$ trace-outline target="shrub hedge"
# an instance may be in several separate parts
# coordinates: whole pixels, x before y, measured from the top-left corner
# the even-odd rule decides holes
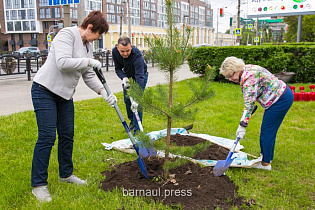
[[[201,47],[195,48],[194,52],[188,60],[188,63],[192,72],[199,74],[203,74],[206,66],[208,64],[216,69],[217,73],[214,81],[226,81],[223,76],[219,74],[219,70],[222,63],[226,57],[233,56],[243,59],[246,64],[252,64],[259,65],[266,68],[273,74],[278,73],[283,71],[288,72],[293,72],[296,74],[290,82],[297,82],[304,83],[315,82],[315,45],[294,45],[296,46],[286,45],[276,46],[272,45],[270,46],[242,46],[220,47]]]

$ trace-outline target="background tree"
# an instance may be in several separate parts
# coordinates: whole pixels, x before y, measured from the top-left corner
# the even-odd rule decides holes
[[[187,108],[195,102],[205,99],[213,95],[213,91],[210,90],[208,85],[211,78],[210,75],[210,66],[208,66],[209,71],[206,71],[206,75],[203,78],[204,83],[190,83],[188,80],[189,87],[193,94],[189,94],[185,97],[175,97],[173,94],[173,84],[175,79],[175,75],[180,67],[189,57],[194,50],[189,42],[192,37],[192,30],[185,22],[183,25],[183,29],[181,30],[175,27],[175,18],[174,1],[169,0],[165,0],[166,11],[167,15],[166,36],[158,36],[153,33],[153,37],[145,36],[145,41],[148,45],[149,49],[152,53],[152,58],[157,65],[159,70],[165,73],[166,77],[168,80],[168,87],[157,85],[157,92],[150,89],[146,90],[143,94],[140,87],[135,82],[131,80],[131,87],[128,94],[146,110],[158,115],[160,117],[165,117],[167,121],[167,129],[165,155],[164,172],[164,177],[167,178],[168,174],[168,169],[167,165],[169,160],[170,137],[172,125],[172,120],[175,118],[191,118],[196,111],[197,110],[187,110]]]
[[[303,15],[302,23],[301,38],[301,42],[314,42],[315,40],[315,15]],[[288,28],[287,32],[284,36],[286,41],[289,42],[296,42],[297,40],[298,17],[299,16],[286,16],[288,17],[284,17],[283,21],[288,24]]]
[[[273,42],[273,39],[274,35],[273,35],[271,27],[269,27],[268,30],[268,42]]]

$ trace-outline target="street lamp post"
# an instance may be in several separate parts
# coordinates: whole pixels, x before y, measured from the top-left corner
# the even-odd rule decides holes
[[[219,7],[217,10],[217,30],[216,43],[217,48],[218,46],[218,33],[219,19]]]
[[[184,15],[183,18],[183,37],[184,39],[185,29],[185,18],[186,18],[190,17],[188,15]]]
[[[131,28],[130,13],[130,0],[127,0],[128,6],[128,35],[130,39],[132,39],[131,36]]]

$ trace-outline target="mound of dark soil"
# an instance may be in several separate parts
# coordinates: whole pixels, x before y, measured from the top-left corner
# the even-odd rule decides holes
[[[140,196],[145,197],[154,201],[159,201],[166,205],[175,206],[181,205],[186,209],[231,209],[234,205],[241,209],[243,205],[249,206],[256,201],[245,202],[241,197],[236,196],[237,188],[231,180],[227,176],[215,177],[212,173],[213,167],[200,167],[198,164],[190,163],[185,164],[170,170],[171,178],[168,180],[163,180],[163,168],[164,158],[144,158],[145,165],[150,179],[145,179],[140,169],[137,161],[126,162],[117,166],[111,171],[105,171],[101,173],[107,177],[102,183],[102,190],[111,190],[117,187],[122,189],[123,196]],[[206,150],[192,157],[196,159],[225,160],[229,151],[228,149],[219,146],[215,144],[211,144]],[[179,146],[191,146],[208,141],[198,137],[175,134],[171,136],[171,142]]]
[[[144,161],[148,172],[149,180],[145,179],[141,172],[137,161],[126,162],[117,166],[114,170],[101,172],[106,178],[102,183],[102,190],[111,190],[117,187],[123,189],[122,192],[124,196],[142,196],[155,201],[160,201],[164,204],[174,206],[179,204],[185,208],[183,209],[215,209],[218,207],[221,209],[229,209],[233,206],[241,207],[243,205],[249,206],[250,204],[244,201],[241,197],[237,197],[235,194],[238,188],[233,183],[227,176],[215,177],[212,173],[212,167],[201,167],[197,164],[192,163],[188,163],[170,170],[170,174],[173,174],[174,178],[167,180],[163,180],[163,168],[164,158],[144,158]]]
[[[193,146],[198,144],[207,142],[207,140],[199,137],[186,135],[176,134],[175,135],[171,135],[170,138],[171,143],[175,143],[178,146]]]
[[[201,152],[196,154],[192,157],[193,159],[204,160],[225,160],[229,152],[229,150],[216,144],[211,144],[207,149]],[[207,142],[208,141],[204,139],[199,137],[186,135],[174,134],[176,135],[171,135],[171,143],[176,143],[177,146],[194,146],[198,144]]]

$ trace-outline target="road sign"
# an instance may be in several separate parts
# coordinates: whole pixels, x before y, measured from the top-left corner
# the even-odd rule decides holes
[[[248,29],[253,29],[253,24],[248,24]]]
[[[47,41],[50,42],[51,40],[51,35],[47,35]]]
[[[237,36],[241,36],[242,34],[242,29],[240,28],[235,28],[234,31],[234,35]]]
[[[258,43],[259,41],[259,37],[255,37],[254,40],[255,43]]]
[[[49,0],[49,6],[62,5],[63,5],[74,4],[72,3],[76,4],[80,3],[80,0]]]

